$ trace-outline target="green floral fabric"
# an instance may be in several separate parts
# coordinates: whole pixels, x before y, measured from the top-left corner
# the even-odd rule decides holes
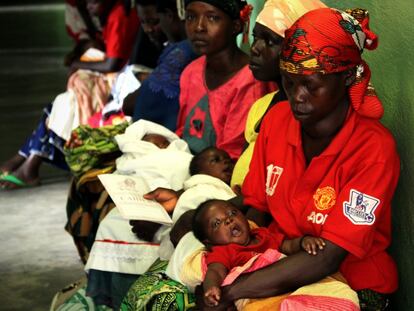
[[[118,146],[114,138],[115,135],[124,133],[129,124],[128,122],[124,122],[117,125],[105,126],[98,128],[92,128],[87,125],[80,126],[72,131],[71,137],[64,147],[64,152],[66,161],[71,171],[75,177],[79,177],[84,173],[94,168],[100,168],[100,165],[116,157],[110,156],[115,153],[120,153]]]
[[[147,272],[139,277],[131,287],[128,292],[121,305],[121,311],[136,311],[140,310],[151,311],[169,311],[178,310],[182,311],[195,309],[195,296],[189,292],[185,286],[169,278],[165,273],[168,262],[158,259],[150,268]]]

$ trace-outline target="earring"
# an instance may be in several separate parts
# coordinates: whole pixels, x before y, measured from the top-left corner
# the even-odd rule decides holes
[[[176,0],[177,12],[180,19],[181,20],[185,20],[185,5],[184,0]]]
[[[364,66],[362,64],[358,64],[360,65],[357,65],[356,70],[356,77],[358,80],[361,79],[362,75],[364,71]]]

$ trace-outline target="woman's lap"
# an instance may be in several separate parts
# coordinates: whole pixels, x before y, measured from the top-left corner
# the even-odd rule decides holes
[[[68,199],[66,204],[67,222],[65,228],[68,233],[72,236],[80,257],[85,264],[95,238],[99,223],[114,206],[110,198],[100,191],[95,191],[94,187],[81,186],[82,191],[77,185],[77,181],[73,179],[70,187]]]
[[[130,287],[140,275],[135,275],[95,270],[89,270],[86,291],[86,295],[92,298],[96,305],[106,305],[118,311],[123,298],[127,293]]]
[[[26,157],[26,158],[33,154],[42,157],[44,161],[49,163],[59,168],[63,169],[68,170],[68,166],[67,166],[63,152],[63,148],[65,141],[57,135],[46,126],[47,119],[50,113],[53,104],[49,104],[43,109],[43,113],[36,128],[27,139],[19,151],[19,155]]]
[[[128,220],[122,217],[117,208],[110,211],[100,223],[93,243],[85,269],[87,270],[92,269],[103,271],[131,274],[139,275],[146,272],[158,257],[159,247],[159,242],[150,242],[139,239],[132,231]]]
[[[145,307],[154,311],[163,310],[189,310],[195,307],[195,296],[183,285],[171,279],[165,275],[165,270],[168,262],[166,261],[157,260],[146,273],[139,277],[136,281],[130,288],[121,305],[121,311],[131,311],[140,310]]]
[[[330,308],[337,308],[350,311],[359,310],[357,293],[350,288],[341,278],[335,277],[328,277],[319,282],[302,287],[296,291],[288,294],[262,299],[253,299],[238,305],[244,305],[243,310],[251,311],[264,310],[300,310],[308,308],[314,308],[311,310],[326,310]],[[158,260],[146,273],[137,279],[135,283],[131,286],[121,305],[121,311],[139,310],[144,307],[153,310],[185,310],[195,307],[195,296],[183,285],[167,277],[164,272],[168,262]]]

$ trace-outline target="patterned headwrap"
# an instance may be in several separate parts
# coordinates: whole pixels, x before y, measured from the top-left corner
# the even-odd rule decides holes
[[[240,17],[240,12],[247,4],[248,3],[244,0],[185,0],[185,7],[189,4],[193,2],[198,1],[206,3],[216,7],[220,9],[228,15],[233,19],[239,19]]]
[[[314,10],[320,8],[324,8],[327,6],[318,0],[267,0],[262,10],[259,14],[256,20],[256,23],[260,23],[270,29],[281,37],[285,37],[285,30],[289,28],[296,20],[309,11]]]
[[[348,10],[344,12],[335,9],[325,8],[308,12],[297,21],[286,31],[281,54],[280,68],[290,73],[306,75],[317,73],[327,74],[344,71],[356,67],[356,80],[348,89],[351,105],[358,113],[364,116],[377,119],[381,118],[383,114],[383,107],[370,83],[371,72],[367,64],[361,57],[364,47],[371,50],[376,48],[378,43],[377,37],[369,28],[369,16],[366,10],[360,9]]]

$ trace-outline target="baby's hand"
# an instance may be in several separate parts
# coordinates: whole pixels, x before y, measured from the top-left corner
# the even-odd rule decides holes
[[[323,250],[326,244],[322,238],[318,238],[310,236],[306,236],[301,239],[301,243],[300,247],[307,252],[312,255],[316,255],[318,250]]]
[[[215,286],[212,287],[205,291],[204,296],[204,300],[205,304],[211,307],[217,306],[219,303],[221,296],[221,290],[219,287]]]

